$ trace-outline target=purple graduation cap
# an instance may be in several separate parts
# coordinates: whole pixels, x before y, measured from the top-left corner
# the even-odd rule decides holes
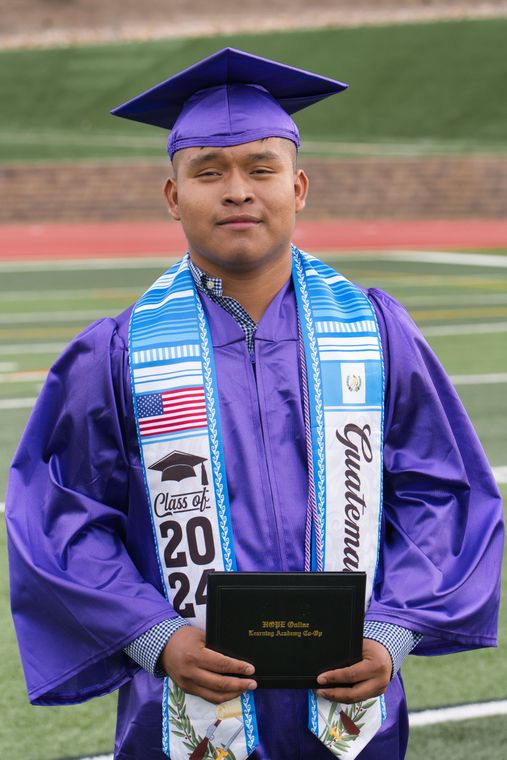
[[[168,143],[168,152],[171,159],[176,151],[183,148],[208,146],[219,147],[233,146],[267,137],[282,137],[293,141],[299,149],[299,130],[289,115],[346,89],[348,84],[231,48],[226,48],[206,58],[114,109],[114,115],[172,130]]]
[[[175,450],[161,459],[149,466],[149,469],[160,471],[162,475],[162,481],[174,481],[179,482],[187,478],[196,476],[195,467],[201,463],[201,482],[203,486],[208,485],[208,480],[206,470],[204,464],[206,458],[178,451]]]

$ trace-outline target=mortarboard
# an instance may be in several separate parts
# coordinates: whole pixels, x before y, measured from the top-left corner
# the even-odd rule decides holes
[[[225,48],[197,63],[112,110],[113,115],[172,130],[168,143],[168,152],[171,158],[177,150],[188,147],[223,147],[236,145],[268,137],[282,137],[292,140],[299,148],[299,134],[297,126],[289,115],[346,89],[348,84],[231,48]]]
[[[179,482],[187,478],[196,476],[195,467],[201,463],[201,480],[203,486],[208,485],[207,473],[203,463],[208,459],[199,456],[177,451],[173,451],[148,467],[150,469],[162,472],[162,481],[175,481]]]

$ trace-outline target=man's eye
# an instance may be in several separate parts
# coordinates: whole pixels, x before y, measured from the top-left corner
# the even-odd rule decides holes
[[[219,172],[214,170],[205,170],[207,171],[203,171],[198,174],[198,177],[203,177],[218,176]]]

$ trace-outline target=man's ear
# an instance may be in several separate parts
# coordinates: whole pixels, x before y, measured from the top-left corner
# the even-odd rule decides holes
[[[181,218],[179,212],[178,202],[177,185],[176,179],[170,176],[166,181],[164,187],[164,193],[167,202],[169,213],[174,219],[179,221]]]
[[[309,187],[309,179],[303,170],[301,169],[296,171],[294,187],[295,193],[295,210],[297,214],[305,208]]]

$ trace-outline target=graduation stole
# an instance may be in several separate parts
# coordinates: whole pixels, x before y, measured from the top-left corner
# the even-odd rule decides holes
[[[219,400],[209,326],[188,265],[188,256],[163,274],[135,305],[131,317],[129,341],[131,375],[137,428],[158,562],[166,597],[177,612],[191,623],[205,629],[206,579],[211,570],[236,571],[220,422]],[[383,391],[383,369],[379,333],[373,308],[364,293],[327,265],[293,247],[293,271],[304,373],[303,388],[309,471],[309,488],[305,570],[361,570],[367,573],[366,606],[370,599],[378,557],[381,510]],[[218,706],[186,693],[167,676],[163,696],[163,750],[174,760],[244,760],[259,743],[253,692]],[[385,714],[383,697],[352,705],[332,703],[309,691],[309,728],[337,758],[355,758],[379,729]]]

